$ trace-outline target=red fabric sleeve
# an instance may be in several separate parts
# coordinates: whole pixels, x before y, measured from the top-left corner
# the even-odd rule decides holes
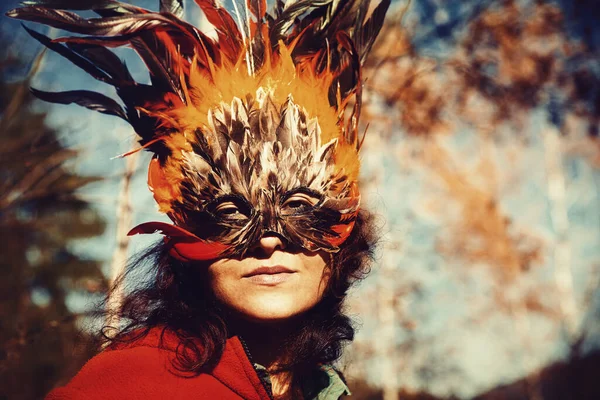
[[[120,350],[111,350],[103,352],[91,359],[71,381],[67,386],[56,389],[49,393],[45,400],[106,399],[126,399],[155,400],[173,398],[198,399],[241,399],[234,392],[210,375],[204,374],[194,377],[186,377],[179,375],[173,370],[170,361],[173,356],[172,352],[154,347],[141,346]]]

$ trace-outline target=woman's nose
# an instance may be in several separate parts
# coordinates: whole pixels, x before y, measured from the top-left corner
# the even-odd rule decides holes
[[[284,250],[286,247],[286,240],[280,235],[274,232],[266,232],[258,241],[254,247],[253,245],[253,251],[269,256],[277,250]]]

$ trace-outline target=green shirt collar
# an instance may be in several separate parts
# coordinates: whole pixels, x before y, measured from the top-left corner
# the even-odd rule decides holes
[[[302,383],[302,390],[307,400],[337,400],[344,395],[351,395],[351,393],[338,371],[330,365],[321,365],[308,377]],[[254,363],[254,366],[260,378],[271,393],[271,380],[266,368],[259,364]]]

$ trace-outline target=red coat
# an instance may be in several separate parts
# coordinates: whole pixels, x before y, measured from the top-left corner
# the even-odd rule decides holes
[[[174,370],[170,362],[175,356],[174,350],[178,343],[175,334],[166,334],[163,338],[163,345],[159,348],[160,329],[154,329],[144,338],[128,345],[120,345],[114,349],[104,351],[88,361],[78,374],[64,387],[58,388],[49,393],[45,400],[80,399],[98,400],[121,399],[159,400],[168,399],[227,399],[269,400],[270,398],[237,337],[227,340],[223,355],[218,364],[212,372],[193,377],[186,377]]]

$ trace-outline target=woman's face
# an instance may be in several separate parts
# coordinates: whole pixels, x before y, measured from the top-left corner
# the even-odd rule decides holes
[[[276,321],[292,317],[310,309],[321,299],[329,278],[329,271],[326,267],[327,252],[310,252],[304,249],[290,250],[277,235],[271,235],[262,237],[243,259],[223,258],[212,263],[208,269],[210,284],[217,299],[223,304],[247,319],[254,321]]]

